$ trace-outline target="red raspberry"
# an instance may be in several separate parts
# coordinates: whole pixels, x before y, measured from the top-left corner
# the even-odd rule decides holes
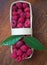
[[[24,26],[27,28],[30,27],[30,20],[28,18],[25,22]]]
[[[12,59],[14,59],[18,56],[17,55],[16,53],[12,53],[11,56]]]
[[[17,9],[16,5],[13,5],[12,7],[12,11],[16,11]]]
[[[21,41],[19,41],[16,43],[16,47],[19,48],[23,45],[23,42]]]
[[[18,2],[17,4],[16,2],[16,6],[19,8],[22,8],[22,3]]]
[[[22,10],[20,9],[18,9],[17,13],[20,14],[22,13]]]
[[[22,56],[22,58],[23,60],[27,58],[27,56],[25,52]]]
[[[16,26],[16,21],[14,20],[12,20],[12,28],[15,28]]]
[[[28,4],[27,3],[23,3],[23,8],[29,7],[28,6]]]
[[[22,12],[21,14],[20,12],[20,17],[21,17],[25,18],[26,16],[24,12]]]
[[[13,16],[12,17],[13,20],[17,20],[19,18],[16,16],[17,15]]]
[[[20,56],[19,55],[16,59],[16,62],[21,62],[22,61],[22,57]]]
[[[17,28],[23,28],[23,24],[22,23],[18,23],[17,26]]]
[[[17,49],[15,47],[13,50],[13,53],[17,53]]]
[[[22,45],[20,49],[24,52],[28,51],[27,50],[27,49],[26,45]]]
[[[21,50],[20,49],[17,51],[17,55],[20,56],[23,54]]]
[[[18,21],[18,23],[24,23],[24,18],[22,17],[20,17]]]
[[[30,8],[28,7],[23,10],[26,12],[30,12]]]
[[[27,19],[30,18],[30,13],[28,12],[27,11],[26,16]]]
[[[28,55],[26,56],[30,56],[32,53],[32,49],[28,48],[30,49],[28,49],[26,54]]]
[[[17,12],[13,11],[12,14],[12,16],[17,16],[19,14]]]

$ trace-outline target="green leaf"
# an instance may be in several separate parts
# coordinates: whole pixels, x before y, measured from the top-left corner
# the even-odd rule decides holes
[[[1,43],[0,42],[0,46],[4,45],[9,46],[14,44],[19,41],[22,37],[23,36],[18,35],[20,36],[11,35],[13,36],[10,36],[7,38]]]
[[[44,50],[44,48],[40,41],[39,42],[36,38],[29,36],[25,36],[24,39],[25,43],[30,46],[30,47],[35,49],[38,50]]]

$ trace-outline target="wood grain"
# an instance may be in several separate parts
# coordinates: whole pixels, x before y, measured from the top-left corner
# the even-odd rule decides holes
[[[47,0],[26,0],[32,4],[33,14],[33,36],[34,36],[40,40],[44,46],[45,46],[46,50],[42,51],[37,51],[35,50],[32,58],[28,60],[25,60],[19,63],[15,62],[15,60],[11,59],[10,56],[11,52],[10,51],[10,47],[8,47],[4,46],[0,47],[0,65],[47,65],[47,4]],[[11,35],[10,24],[10,18],[9,20],[10,16],[9,14],[10,12],[10,6],[13,1],[16,1],[14,0],[0,0],[0,42],[3,40],[7,37]]]

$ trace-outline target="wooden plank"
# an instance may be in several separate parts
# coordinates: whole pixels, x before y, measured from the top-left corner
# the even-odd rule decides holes
[[[11,55],[10,51],[10,47],[5,47],[7,46],[0,47],[0,65],[47,65],[47,0],[26,0],[32,4],[33,12],[33,35],[41,41],[44,46],[45,46],[46,50],[42,51],[34,51],[34,54],[32,58],[28,60],[25,60],[19,63],[15,62],[15,60],[12,60],[10,57],[10,53]],[[16,1],[14,0],[0,0],[0,42],[6,38],[6,37],[10,36],[10,31],[11,33],[10,28],[10,21],[9,16],[10,18],[9,14],[10,16],[9,12],[10,14],[10,6],[13,1]]]

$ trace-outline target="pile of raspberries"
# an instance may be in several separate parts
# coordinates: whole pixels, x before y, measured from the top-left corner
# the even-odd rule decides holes
[[[30,9],[29,4],[25,3],[17,2],[19,3],[17,3],[12,6],[12,28],[30,28]],[[23,41],[22,39],[17,42],[17,43],[12,46],[12,50],[13,52],[11,54],[11,58],[17,60],[15,61],[19,62],[27,58],[32,54],[32,50],[29,46],[25,44],[24,39]]]
[[[30,9],[29,4],[25,3],[17,2],[19,3],[14,4],[12,7],[12,28],[30,28]]]
[[[25,43],[23,39],[20,40],[15,44],[12,46],[12,50],[13,52],[11,54],[11,58],[16,60],[16,62],[20,62],[25,59],[26,59],[31,55],[33,51],[32,52],[32,48],[31,48],[27,45]]]

